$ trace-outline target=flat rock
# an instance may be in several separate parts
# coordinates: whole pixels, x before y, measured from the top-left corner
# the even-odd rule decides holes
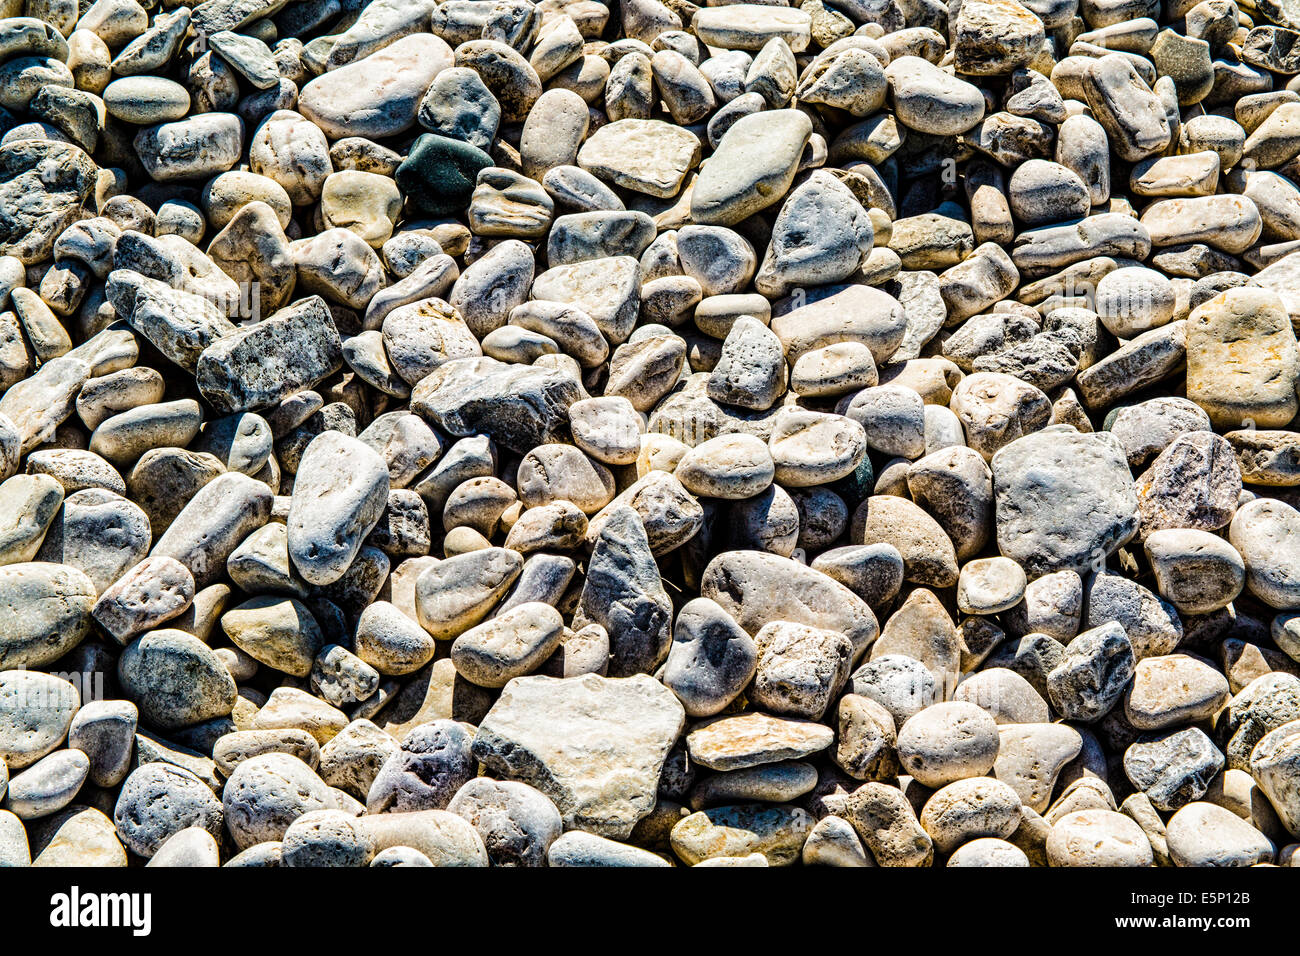
[[[555,802],[567,824],[613,838],[627,838],[635,824],[653,808],[659,775],[671,745],[681,731],[686,717],[680,704],[666,688],[644,674],[618,679],[589,675],[564,681],[546,677],[522,677],[510,683],[479,726],[473,747],[474,756],[493,771],[535,787]],[[609,753],[618,753],[617,765],[609,764]]]
[[[1080,434],[1066,426],[1053,426],[1013,442],[995,454],[992,463],[996,511],[998,549],[1021,565],[1031,577],[1066,569],[1082,571],[1113,553],[1136,533],[1138,526],[1138,501],[1122,446],[1104,433]]]

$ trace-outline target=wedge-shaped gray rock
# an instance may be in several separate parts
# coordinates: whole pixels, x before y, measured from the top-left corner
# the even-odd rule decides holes
[[[486,433],[499,445],[522,455],[538,445],[567,440],[568,432],[568,407],[582,397],[579,381],[555,369],[504,363],[488,357],[454,359],[446,362],[417,384],[412,395],[411,409],[451,434],[460,437]]]
[[[701,173],[692,192],[690,206],[691,219],[699,224],[732,225],[779,201],[791,186],[804,147],[812,134],[812,122],[798,110],[772,110],[751,114],[740,119],[729,129]]]
[[[193,372],[203,350],[222,337],[236,332],[236,328],[216,306],[199,295],[171,287],[166,283],[130,270],[121,269],[110,272],[105,289],[106,298],[118,315],[142,335],[169,359]]]
[[[299,465],[288,514],[288,551],[293,564],[305,580],[316,585],[330,584],[342,578],[359,552],[366,537],[378,522],[387,504],[390,483],[386,461],[369,446],[338,431],[328,430],[316,437],[307,448]]]
[[[636,823],[653,809],[662,766],[686,719],[681,705],[672,692],[647,674],[618,679],[589,675],[578,678],[523,677],[510,682],[479,726],[472,754],[493,773],[531,785],[552,799],[562,814],[566,828],[578,828],[614,839],[627,839]]]
[[[325,301],[318,296],[312,296],[281,310],[262,322],[234,331],[205,348],[197,360],[196,375],[198,387],[204,398],[220,411],[230,413],[276,405],[287,397],[316,384],[339,369],[343,361],[342,342]]]
[[[215,582],[225,573],[227,559],[247,536],[269,520],[274,496],[269,486],[240,473],[226,473],[206,484],[194,495],[155,544],[152,554],[172,556],[191,571],[197,588],[203,588]]]
[[[1067,646],[1064,659],[1047,676],[1047,689],[1053,707],[1068,720],[1093,721],[1102,718],[1118,702],[1133,675],[1135,664],[1133,648],[1121,625],[1113,621],[1107,624],[1082,633]]]
[[[1100,58],[1082,78],[1083,92],[1093,113],[1106,130],[1115,150],[1123,160],[1134,162],[1164,149],[1169,143],[1170,129],[1161,100],[1146,85],[1130,62],[1122,54],[1110,54]]]
[[[1084,598],[1087,609],[1082,622],[1083,629],[1090,629],[1114,621],[1123,627],[1132,645],[1136,659],[1169,654],[1183,638],[1183,625],[1173,606],[1136,582],[1102,569],[1086,584]]]
[[[817,286],[849,280],[873,245],[873,228],[867,213],[852,192],[829,172],[815,171],[807,181],[793,191],[776,218],[769,247],[756,279],[756,287],[767,296],[783,295],[796,286]]]
[[[1081,572],[1099,564],[1135,535],[1138,527],[1138,502],[1134,484],[1122,444],[1108,433],[1079,434],[1070,426],[1052,426],[1017,440],[999,450],[992,458],[997,541],[1000,553],[1017,561],[1031,578],[1068,568]]]
[[[1134,786],[1143,791],[1157,809],[1168,811],[1176,810],[1206,794],[1213,779],[1224,767],[1225,757],[1202,730],[1194,726],[1168,733],[1146,734],[1128,747],[1123,756],[1124,771]]]
[[[664,588],[642,521],[634,509],[621,504],[610,511],[596,539],[580,601],[582,623],[598,623],[609,633],[612,653],[609,671],[613,676],[620,677],[653,670],[667,655],[671,638],[672,602]]]
[[[519,576],[524,564],[523,558],[518,552],[502,548],[486,548],[457,555],[435,564],[421,572],[415,583],[414,603],[419,624],[435,638],[445,640],[453,639],[485,619],[488,614]]]

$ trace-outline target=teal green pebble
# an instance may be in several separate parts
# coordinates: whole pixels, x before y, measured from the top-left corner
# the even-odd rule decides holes
[[[426,215],[441,216],[463,211],[469,204],[478,173],[483,169],[494,165],[492,158],[485,152],[466,142],[428,132],[416,139],[407,157],[398,167],[395,177],[397,184],[414,210]]]
[[[830,489],[840,496],[848,505],[851,510],[872,495],[875,481],[875,473],[869,456],[864,456],[862,461],[852,473],[829,485]]]

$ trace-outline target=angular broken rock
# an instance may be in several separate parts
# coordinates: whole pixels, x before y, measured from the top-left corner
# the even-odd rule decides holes
[[[607,515],[594,546],[580,600],[579,608],[584,620],[601,625],[610,635],[611,648],[610,673],[615,678],[654,670],[667,655],[671,638],[672,603],[664,588],[641,519],[633,509],[624,505],[614,509]]]
[[[486,357],[453,359],[444,363],[416,385],[412,395],[411,408],[454,436],[462,437],[480,433],[491,434],[500,445],[522,455],[538,445],[563,440],[568,436],[568,407],[582,397],[579,382],[562,372],[538,367],[508,364]]]
[[[560,810],[567,828],[577,828],[615,839],[627,839],[636,823],[653,809],[662,766],[686,719],[680,703],[663,685],[643,673],[625,678],[605,678],[594,674],[572,679],[526,677],[512,680],[480,724],[473,745],[474,756],[487,767],[506,778],[530,784],[552,799]]]
[[[221,412],[230,413],[270,407],[298,392],[312,387],[337,370],[343,363],[342,343],[326,303],[318,296],[312,296],[285,308],[253,326],[231,331],[204,349],[198,358],[195,370],[198,386],[205,399]]]

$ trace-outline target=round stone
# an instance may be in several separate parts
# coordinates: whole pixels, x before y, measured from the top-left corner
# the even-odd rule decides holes
[[[898,756],[905,770],[926,786],[938,788],[965,778],[982,776],[992,768],[997,756],[999,743],[997,725],[992,716],[973,703],[955,701],[933,704],[909,718],[898,731]]]
[[[1012,608],[1022,601],[1027,581],[1023,569],[1015,562],[1007,558],[998,557],[971,561],[962,567],[957,584],[957,605],[963,613],[983,615],[995,614]]]
[[[1066,814],[1052,825],[1047,840],[1047,855],[1050,866],[1095,867],[1136,866],[1152,866],[1153,854],[1151,844],[1142,828],[1130,817],[1108,809],[1087,809]]]

